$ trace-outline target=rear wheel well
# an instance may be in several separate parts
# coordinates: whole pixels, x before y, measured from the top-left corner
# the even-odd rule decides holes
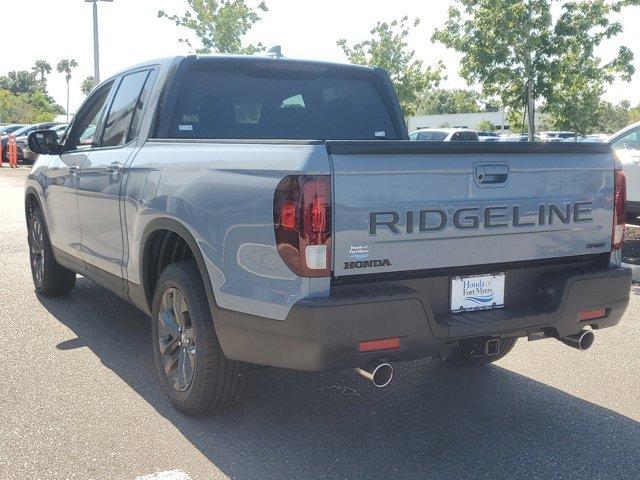
[[[195,259],[194,254],[186,240],[179,234],[171,230],[164,229],[155,231],[151,234],[147,241],[143,261],[143,276],[144,288],[147,302],[150,310],[159,277],[163,270],[169,265],[177,262]]]

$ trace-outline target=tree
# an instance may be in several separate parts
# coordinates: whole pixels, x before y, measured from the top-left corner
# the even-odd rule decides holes
[[[622,100],[619,104],[615,105],[607,101],[602,101],[599,107],[598,116],[598,123],[593,129],[594,132],[603,133],[613,133],[627,126],[640,120],[640,105],[632,108],[631,103],[627,100]]]
[[[473,90],[436,88],[428,90],[422,94],[418,104],[417,113],[422,115],[441,114],[470,113],[486,111],[499,111],[498,107],[493,101],[484,99],[481,94]]]
[[[640,103],[639,105],[633,108],[629,111],[629,120],[628,118],[629,123],[633,123],[638,122],[640,121]]]
[[[39,90],[32,95],[26,94],[17,95],[7,90],[0,89],[0,121],[10,123],[39,123],[53,120],[58,111],[59,106],[51,103],[48,97],[43,92]]]
[[[11,71],[5,76],[0,77],[0,89],[7,90],[16,95],[31,93],[39,87],[39,86],[34,73],[27,71]]]
[[[0,106],[1,121],[16,123],[34,123],[51,120],[57,114],[62,113],[61,107],[48,95],[45,83],[37,79],[35,69],[31,71],[13,71],[4,76],[0,77],[0,91],[2,95]]]
[[[85,78],[82,83],[81,86],[81,90],[84,95],[89,95],[89,94],[93,89],[96,86],[95,81],[93,76],[88,76],[90,77]]]
[[[629,82],[635,70],[633,63],[633,53],[625,46],[620,47],[615,57],[605,64],[597,55],[595,50],[603,41],[619,34],[623,30],[618,22],[611,23],[608,18],[612,11],[617,12],[626,4],[640,4],[640,1],[633,0],[626,2],[608,2],[604,0],[592,0],[584,2],[569,2],[563,5],[563,11],[555,25],[557,60],[552,76],[554,84],[543,108],[554,128],[568,129],[584,135],[599,130],[606,106],[601,102],[601,97],[605,90],[605,85],[611,84],[617,77]]]
[[[429,89],[437,87],[443,76],[444,65],[440,62],[434,67],[423,67],[423,62],[415,58],[415,51],[408,49],[407,38],[411,30],[407,25],[408,17],[404,16],[400,21],[380,22],[370,31],[371,38],[350,47],[345,39],[340,39],[337,43],[351,63],[380,67],[388,72],[395,87],[405,116],[413,116],[418,108],[421,94]],[[420,23],[417,17],[413,23],[414,28]]]
[[[592,100],[605,83],[611,82],[618,75],[626,79],[632,70],[631,61],[633,57],[628,49],[621,47],[616,57],[603,65],[600,59],[593,55],[595,48],[605,39],[612,38],[621,32],[621,24],[609,22],[609,14],[620,11],[624,6],[640,4],[640,0],[597,0],[565,1],[562,5],[562,12],[555,22],[551,12],[551,0],[455,0],[455,5],[449,9],[448,19],[443,28],[434,32],[433,39],[463,54],[460,74],[470,83],[480,82],[484,95],[499,96],[503,104],[512,112],[526,111],[530,141],[535,130],[534,117],[536,102],[546,101],[546,110],[561,123],[576,113],[583,114],[593,107]],[[560,100],[563,95],[572,95],[575,101],[587,102],[579,112],[566,110],[569,104]],[[574,128],[588,129],[589,125],[575,123]],[[555,102],[564,103],[554,112]]]
[[[47,61],[43,60],[36,60],[34,65],[32,68],[32,72],[36,75],[40,75],[40,83],[44,90],[46,88],[46,76],[52,72],[52,67]]]
[[[72,78],[71,73],[72,69],[78,66],[77,62],[73,59],[62,59],[57,65],[57,71],[60,73],[65,73],[65,77],[66,81],[67,89],[66,110],[67,122],[69,121],[69,100],[70,96],[69,87],[70,79]]]
[[[495,131],[496,129],[495,125],[493,124],[488,120],[482,120],[477,123],[476,128],[479,131]]]
[[[260,2],[255,8],[248,6],[244,0],[188,0],[188,10],[181,16],[168,14],[162,10],[158,10],[158,17],[167,19],[174,22],[177,26],[186,28],[192,31],[200,41],[202,46],[195,51],[199,54],[220,53],[243,54],[252,54],[265,49],[262,44],[243,46],[242,39],[255,23],[261,20],[259,13],[268,11],[264,1]],[[178,40],[192,47],[189,39]]]

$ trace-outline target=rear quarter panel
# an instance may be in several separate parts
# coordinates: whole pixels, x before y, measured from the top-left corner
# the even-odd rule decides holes
[[[218,306],[224,308],[274,319],[284,319],[292,305],[300,299],[315,296],[328,296],[330,285],[329,278],[311,279],[298,277],[285,265],[276,249],[273,222],[273,194],[280,180],[288,174],[330,174],[325,145],[277,143],[215,143],[153,140],[146,143],[129,165],[125,182],[124,211],[125,232],[128,249],[124,264],[128,280],[141,285],[143,238],[150,223],[159,218],[170,218],[182,224],[193,236],[203,256]]]

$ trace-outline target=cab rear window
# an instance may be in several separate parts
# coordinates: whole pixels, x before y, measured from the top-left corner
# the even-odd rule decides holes
[[[247,139],[348,140],[399,139],[386,105],[375,84],[362,75],[354,76],[342,69],[337,72],[331,69],[302,69],[277,63],[277,68],[247,62],[246,66],[230,65],[226,67],[214,62],[201,61],[194,64],[185,76],[178,95],[177,102],[167,133],[170,138],[215,139]]]

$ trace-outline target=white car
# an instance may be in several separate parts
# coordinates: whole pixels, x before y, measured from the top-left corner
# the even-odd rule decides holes
[[[478,131],[477,133],[480,141],[489,142],[495,142],[499,141],[500,137],[499,133],[487,131]]]
[[[478,133],[473,130],[461,128],[423,128],[410,133],[409,137],[411,141],[467,141],[475,142],[479,141]]]
[[[580,141],[585,142],[589,142],[606,143],[612,135],[604,134],[591,134],[585,136],[580,139]]]
[[[574,132],[566,131],[544,131],[539,133],[542,141],[549,142],[576,141],[576,135]]]
[[[640,215],[640,121],[628,126],[611,136],[608,141],[611,146],[620,160],[626,177],[627,187],[627,212],[637,216]]]

